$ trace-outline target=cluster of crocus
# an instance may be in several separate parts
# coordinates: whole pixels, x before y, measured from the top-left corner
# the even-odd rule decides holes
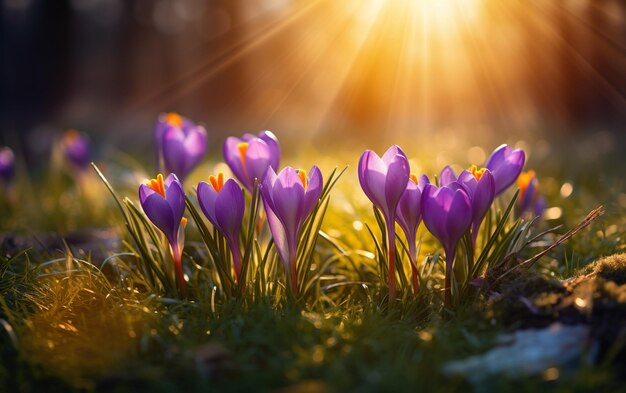
[[[160,229],[166,237],[170,247],[171,254],[173,259],[177,281],[181,289],[185,289],[185,282],[182,265],[182,253],[184,245],[184,231],[187,219],[183,217],[185,209],[185,195],[181,183],[175,174],[170,174],[164,181],[163,174],[158,174],[156,178],[149,181],[145,184],[141,184],[139,188],[139,198],[143,211],[156,227]]]
[[[155,128],[155,140],[159,167],[168,172],[175,173],[182,183],[196,166],[202,161],[207,149],[207,132],[203,126],[194,124],[190,119],[181,116],[175,113],[167,113],[159,115]]]
[[[526,215],[530,215],[538,217],[541,217],[546,206],[546,199],[540,194],[539,182],[533,170],[521,173],[517,180],[517,185],[520,190],[520,194],[515,207],[517,217],[520,217]]]
[[[86,135],[81,133],[74,129],[71,129],[66,131],[63,137],[62,142],[63,151],[67,160],[78,173],[83,173],[88,169],[91,158],[90,144],[89,139]]]
[[[366,150],[361,157],[359,164],[359,179],[364,192],[376,207],[381,210],[386,222],[387,234],[389,277],[389,300],[395,299],[395,220],[402,227],[409,245],[414,290],[416,294],[419,287],[419,279],[416,268],[415,235],[421,218],[427,228],[442,244],[446,257],[445,286],[445,305],[451,305],[451,275],[458,242],[469,230],[474,245],[481,224],[495,197],[505,191],[517,178],[521,172],[525,159],[524,151],[503,145],[495,150],[487,162],[486,167],[479,169],[475,165],[457,175],[448,165],[441,171],[439,185],[430,184],[427,177],[423,175],[418,182],[416,175],[409,175],[409,165],[406,156],[399,147],[393,146],[380,158],[372,151]]]
[[[323,180],[319,167],[313,166],[309,172],[288,167],[276,174],[280,160],[280,148],[277,138],[269,131],[263,131],[257,135],[245,134],[242,138],[228,137],[224,143],[223,150],[224,158],[235,176],[250,193],[254,192],[255,182],[259,181],[260,193],[274,243],[280,257],[283,261],[290,290],[295,295],[299,294],[297,262],[298,243],[302,233],[302,228],[318,202],[323,188]],[[157,145],[166,167],[172,169],[173,174],[164,181],[161,175],[140,187],[140,200],[144,211],[149,218],[166,236],[170,244],[180,283],[184,285],[182,277],[181,257],[183,233],[180,223],[184,210],[184,192],[176,175],[185,176],[201,156],[188,160],[193,139],[203,147],[194,151],[204,151],[205,146],[198,134],[204,133],[186,119],[174,114],[160,116],[157,126]],[[242,258],[239,240],[245,208],[245,200],[241,186],[233,179],[225,179],[222,173],[209,177],[209,182],[200,182],[197,187],[198,202],[203,213],[212,224],[225,238],[231,252],[236,281],[242,281]],[[181,137],[182,130],[188,130],[188,135]]]

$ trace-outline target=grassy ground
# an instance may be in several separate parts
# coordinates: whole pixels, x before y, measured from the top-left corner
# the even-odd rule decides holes
[[[351,165],[331,194],[331,203],[322,227],[326,237],[317,240],[313,271],[321,273],[312,297],[296,303],[280,296],[280,289],[245,300],[216,298],[207,286],[200,286],[187,301],[149,291],[133,279],[132,272],[143,262],[132,253],[133,245],[123,227],[120,213],[104,187],[92,173],[78,184],[63,168],[53,168],[34,182],[22,177],[16,188],[24,196],[18,205],[8,208],[2,227],[5,234],[0,265],[0,352],[0,390],[29,392],[50,391],[150,392],[203,391],[459,391],[464,390],[579,391],[624,389],[624,378],[618,341],[593,362],[584,361],[560,370],[557,380],[546,374],[523,378],[495,377],[476,387],[463,377],[448,377],[441,372],[445,362],[484,352],[495,345],[497,335],[523,325],[523,319],[494,317],[494,304],[481,297],[450,310],[442,309],[440,287],[442,264],[436,263],[419,298],[413,300],[405,287],[402,302],[388,306],[384,281],[378,279],[375,247],[363,224],[376,228],[371,206],[359,190],[355,170],[358,153],[321,156],[313,153],[286,159],[291,165],[299,158],[315,157],[327,174],[334,165]],[[536,230],[562,224],[561,234],[581,220],[589,210],[604,204],[607,213],[566,243],[549,252],[528,272],[546,278],[567,279],[599,257],[625,251],[626,195],[622,173],[626,166],[619,149],[603,147],[602,140],[590,136],[588,141],[530,146],[530,164],[537,172],[550,207],[561,208]],[[137,183],[146,175],[128,170],[129,164],[109,163],[105,172],[119,194],[135,200]],[[187,232],[186,263],[191,272],[206,266],[207,253],[192,225]],[[431,152],[407,150],[416,167],[433,174],[441,167]],[[425,233],[421,257],[440,252],[438,244]],[[555,238],[550,234],[524,251],[526,257],[535,254]],[[206,165],[194,174],[196,180],[204,179],[214,164]],[[450,158],[462,167],[466,166],[465,150]],[[65,243],[48,233],[63,233]],[[566,192],[565,182],[574,188],[570,195]],[[306,158],[305,168],[314,162]]]

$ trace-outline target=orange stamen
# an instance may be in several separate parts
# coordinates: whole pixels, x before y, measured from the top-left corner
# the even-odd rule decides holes
[[[519,199],[521,200],[526,191],[528,187],[534,179],[536,179],[534,170],[529,170],[529,171],[521,173],[518,178],[517,181],[517,185],[520,190],[520,197]]]
[[[246,160],[246,155],[249,145],[247,142],[242,142],[237,145],[237,146],[242,164],[243,165],[245,166]]]
[[[224,176],[222,172],[219,172],[216,177],[213,175],[209,176],[209,181],[211,185],[214,189],[215,191],[220,192],[224,184]]]
[[[182,117],[179,114],[172,112],[166,114],[164,119],[166,123],[178,127],[182,126],[183,121]]]
[[[187,218],[183,217],[181,220],[181,224],[184,229],[186,226],[188,221]]]
[[[306,190],[307,186],[307,175],[306,171],[299,169],[298,171],[297,169],[297,174],[300,179],[305,190]]]
[[[418,184],[418,179],[416,175],[414,174],[410,174],[409,179],[415,183],[416,184]]]
[[[79,138],[79,134],[77,130],[73,129],[69,129],[65,132],[64,137],[64,138],[67,143],[71,143],[76,141]]]
[[[162,174],[158,174],[156,179],[152,179],[145,184],[150,187],[153,190],[158,193],[163,197],[165,198],[165,192],[163,175]]]
[[[486,168],[482,168],[478,169],[479,168],[475,165],[471,165],[468,171],[475,177],[476,181],[479,181],[486,170]]]

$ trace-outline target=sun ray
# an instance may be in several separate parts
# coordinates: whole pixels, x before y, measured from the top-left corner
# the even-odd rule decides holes
[[[130,105],[128,111],[134,112],[143,107],[159,105],[163,106],[166,103],[170,103],[202,86],[205,82],[255,49],[280,33],[289,26],[295,23],[326,0],[312,0],[302,7],[285,16],[282,20],[272,24],[263,30],[227,49],[214,59],[210,59],[184,75],[179,77],[164,87],[160,85],[158,91]]]

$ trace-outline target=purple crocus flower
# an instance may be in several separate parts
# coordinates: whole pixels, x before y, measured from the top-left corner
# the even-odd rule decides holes
[[[528,212],[540,217],[543,213],[546,206],[546,200],[541,194],[539,188],[539,183],[534,171],[530,170],[519,175],[517,182],[517,185],[520,190],[519,198],[516,203],[516,215],[519,217]]]
[[[427,175],[422,175],[418,180],[416,176],[411,174],[405,190],[398,203],[396,210],[396,220],[402,228],[408,243],[412,274],[412,278],[415,296],[419,291],[419,277],[417,269],[417,252],[415,243],[417,230],[422,218],[422,192],[425,185],[430,183]]]
[[[396,209],[399,201],[406,189],[409,180],[410,170],[408,160],[403,151],[397,145],[392,145],[381,158],[372,150],[366,150],[360,158],[358,166],[358,174],[361,187],[372,203],[381,210],[386,222],[389,272],[389,301],[394,301],[396,292],[395,285],[395,259],[396,255],[395,240],[395,225]]]
[[[70,129],[64,134],[62,143],[65,155],[70,163],[76,168],[81,171],[85,171],[88,167],[91,160],[90,147],[89,140],[87,136],[73,129]]]
[[[298,242],[302,226],[315,207],[321,195],[323,184],[322,175],[318,167],[314,165],[307,176],[306,172],[302,170],[296,170],[291,167],[286,167],[277,175],[272,167],[269,167],[261,184],[261,194],[267,214],[268,221],[275,245],[284,263],[287,277],[291,274],[290,278],[292,291],[297,296],[299,292],[299,287],[297,281],[297,274],[296,257]]]
[[[485,168],[478,169],[475,165],[472,165],[469,170],[465,170],[459,175],[458,180],[470,198],[472,207],[472,223],[471,228],[472,244],[475,246],[477,235],[481,224],[495,197],[495,181],[491,171]]]
[[[467,193],[459,183],[454,182],[444,186],[438,187],[428,184],[424,186],[422,201],[423,217],[424,223],[430,232],[442,243],[446,256],[445,287],[445,303],[448,307],[451,303],[451,273],[457,245],[462,236],[470,227],[472,220],[472,206],[471,201]]]
[[[241,255],[239,239],[239,234],[241,229],[244,212],[244,197],[242,189],[234,179],[228,179],[225,183],[223,173],[219,172],[217,176],[210,175],[209,182],[199,182],[197,189],[198,201],[202,211],[211,222],[226,238],[230,248],[233,259],[233,263],[237,282],[240,280],[241,268]]]
[[[509,186],[515,182],[521,172],[525,162],[525,152],[521,149],[514,149],[504,144],[495,149],[484,166],[491,171],[495,182],[495,195],[497,196],[506,190]]]
[[[151,222],[164,233],[170,245],[176,271],[176,275],[181,288],[185,289],[185,284],[182,267],[182,252],[184,244],[184,230],[187,220],[183,216],[185,208],[185,195],[181,184],[175,174],[171,174],[164,180],[163,175],[158,174],[156,179],[151,180],[145,184],[141,184],[139,188],[139,197],[142,208],[144,212]]]
[[[15,157],[13,151],[8,147],[0,147],[0,178],[4,183],[7,187],[11,182],[13,178],[15,170]]]
[[[168,113],[160,116],[155,127],[155,136],[157,151],[160,156],[159,163],[162,157],[163,168],[168,172],[175,173],[182,183],[192,170],[202,161],[207,149],[207,133],[203,126],[195,124],[190,120],[174,113]]]
[[[226,162],[234,174],[240,181],[248,191],[252,192],[255,178],[263,181],[266,170],[271,167],[275,171],[277,171],[281,155],[278,141],[275,135],[270,131],[262,131],[257,136],[250,134],[243,135],[242,138],[232,137],[228,137],[225,141],[223,147],[223,155]]]

